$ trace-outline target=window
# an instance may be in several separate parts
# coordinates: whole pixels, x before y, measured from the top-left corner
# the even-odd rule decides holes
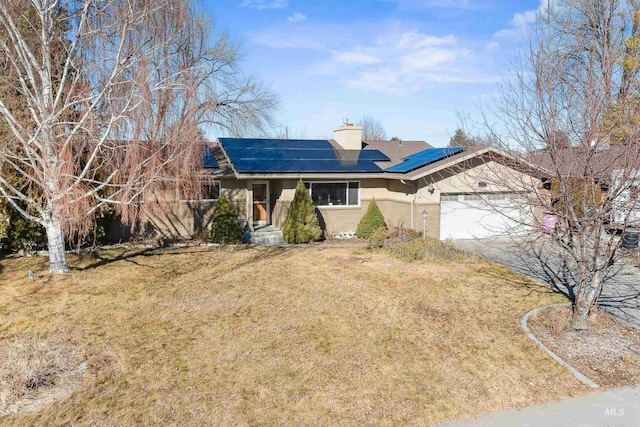
[[[356,181],[353,182],[306,182],[305,185],[308,190],[310,195],[316,206],[359,206],[359,193],[360,183]]]
[[[441,196],[441,200],[442,202],[451,201],[459,201],[459,195],[457,194],[442,194]]]
[[[202,183],[203,191],[203,200],[218,200],[220,193],[220,181],[213,181],[207,180]]]
[[[441,202],[452,201],[480,201],[484,200],[489,201],[496,201],[509,200],[509,197],[513,195],[506,193],[476,193],[472,194],[469,193],[465,194],[441,194]]]
[[[201,192],[200,196],[195,200],[180,199],[179,202],[182,203],[205,202],[210,202],[217,201],[220,194],[220,190],[221,186],[219,181],[215,181],[212,179],[206,178],[201,181]]]
[[[510,200],[509,199],[509,194],[501,193],[490,193],[492,194],[488,194],[485,196],[487,200],[492,201]]]

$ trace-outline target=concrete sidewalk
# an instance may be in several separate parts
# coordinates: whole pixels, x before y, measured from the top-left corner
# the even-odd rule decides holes
[[[640,426],[640,385],[613,389],[605,392],[595,393],[575,398],[571,398],[538,406],[484,414],[474,419],[456,421],[437,424],[437,427],[524,426],[564,427],[587,426],[636,427]]]

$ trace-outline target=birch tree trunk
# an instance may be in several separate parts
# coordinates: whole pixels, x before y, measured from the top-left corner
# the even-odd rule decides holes
[[[56,218],[54,214],[49,220],[44,222],[48,243],[49,265],[49,273],[65,273],[69,271],[66,258],[65,247],[65,241],[62,223],[61,223],[60,218]]]

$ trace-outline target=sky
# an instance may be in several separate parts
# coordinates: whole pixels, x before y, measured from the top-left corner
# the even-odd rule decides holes
[[[254,75],[277,95],[280,102],[274,115],[276,122],[294,138],[331,138],[332,131],[346,119],[355,124],[365,115],[382,122],[388,137],[396,136],[404,140],[423,140],[435,146],[445,146],[460,123],[460,116],[479,118],[481,105],[488,104],[499,92],[499,84],[522,45],[529,25],[534,22],[541,0],[353,0],[349,1],[273,0],[202,0],[207,13],[214,20],[215,31],[228,31],[232,38],[241,44],[242,60],[240,65],[243,73]]]

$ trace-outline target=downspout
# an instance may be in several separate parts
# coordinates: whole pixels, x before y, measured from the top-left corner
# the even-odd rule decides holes
[[[415,229],[414,226],[414,210],[415,202],[417,198],[417,186],[414,182],[414,184],[412,184],[413,188],[413,198],[410,203],[411,209],[410,221],[411,223],[411,229]],[[409,185],[403,180],[405,179],[400,179],[401,183],[407,186]]]

